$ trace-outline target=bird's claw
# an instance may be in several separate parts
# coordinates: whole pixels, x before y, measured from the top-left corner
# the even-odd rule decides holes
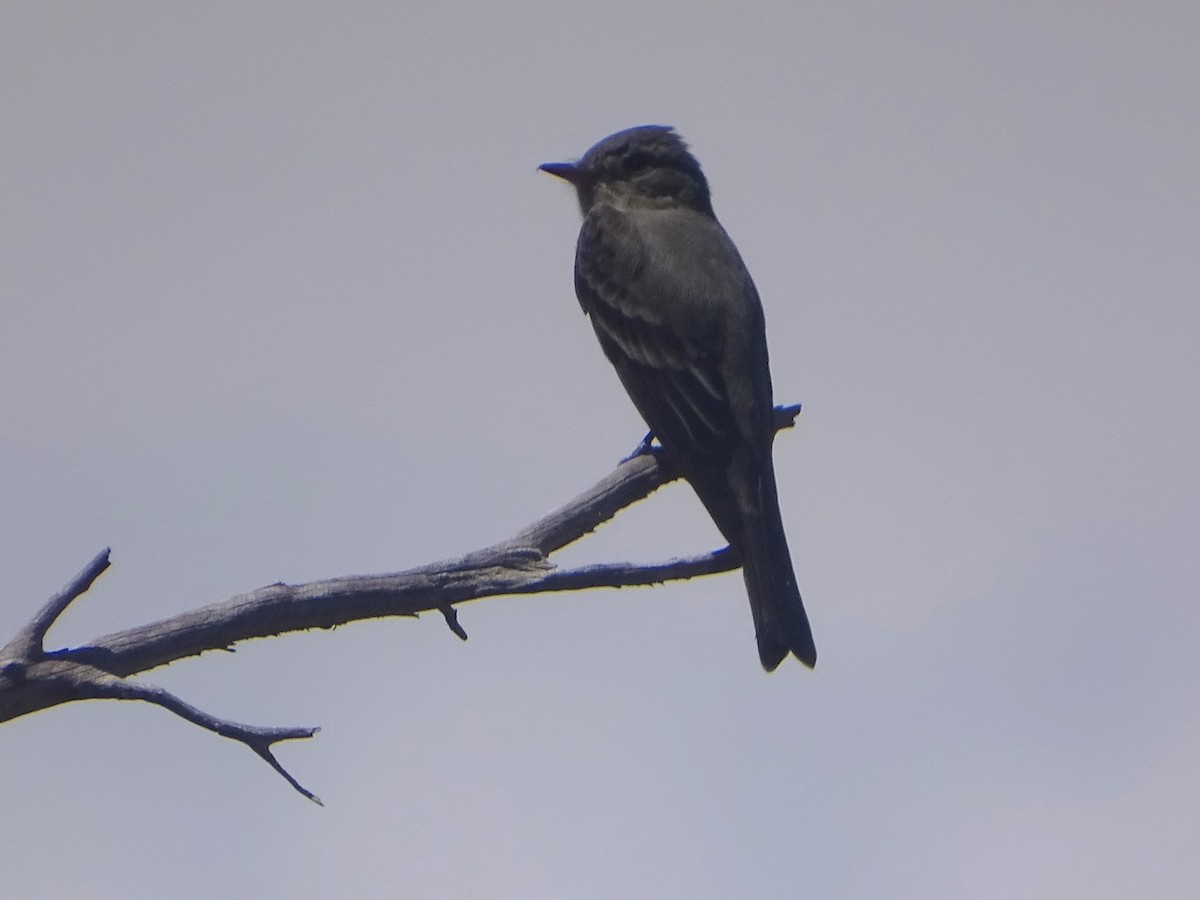
[[[624,463],[643,455],[649,454],[653,452],[654,433],[650,430],[642,439],[632,452],[620,460],[620,463]]]

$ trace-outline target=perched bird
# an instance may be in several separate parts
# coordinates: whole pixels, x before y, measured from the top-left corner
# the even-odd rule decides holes
[[[794,574],[780,512],[772,458],[774,412],[763,315],[757,291],[739,253],[713,213],[707,181],[683,140],[669,126],[634,127],[602,139],[577,162],[545,163],[540,169],[568,181],[576,190],[583,218],[575,260],[576,294],[622,384],[657,439],[674,460],[741,561],[763,667],[772,672],[790,652],[811,668],[817,654]]]

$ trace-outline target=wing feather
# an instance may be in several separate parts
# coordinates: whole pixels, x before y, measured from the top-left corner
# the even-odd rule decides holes
[[[679,243],[677,236],[688,231],[669,221],[662,229],[609,206],[597,206],[587,215],[580,236],[576,260],[576,288],[581,304],[589,316],[605,352],[640,412],[662,444],[693,464],[723,465],[739,444],[739,431],[723,372],[724,352],[722,318],[729,306],[729,297],[714,294],[725,285],[714,284],[710,274],[696,270],[703,265],[702,247]],[[728,240],[718,225],[697,219],[693,224],[702,238]],[[743,291],[739,284],[726,287]]]

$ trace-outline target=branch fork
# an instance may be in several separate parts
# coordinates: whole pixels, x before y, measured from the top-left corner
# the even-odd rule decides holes
[[[99,553],[0,650],[0,723],[66,702],[91,699],[139,700],[157,705],[204,729],[246,745],[307,799],[322,804],[277,761],[271,747],[282,741],[312,738],[320,729],[313,727],[262,727],[237,723],[208,714],[162,688],[129,678],[138,673],[210,650],[228,650],[241,641],[316,628],[330,628],[361,619],[440,612],[452,632],[464,641],[468,636],[458,620],[457,604],[486,597],[653,584],[734,570],[741,563],[729,548],[657,564],[602,564],[559,570],[548,559],[552,553],[585,536],[623,509],[679,476],[667,455],[647,439],[606,478],[507,540],[459,557],[392,574],[341,577],[297,585],[273,584],[171,618],[100,637],[81,647],[47,651],[43,643],[50,628],[110,565],[108,548]],[[776,430],[792,427],[800,411],[800,406],[776,407]]]

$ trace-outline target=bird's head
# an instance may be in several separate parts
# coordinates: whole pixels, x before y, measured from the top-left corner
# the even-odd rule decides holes
[[[586,214],[595,203],[604,203],[626,207],[653,208],[689,208],[712,215],[709,189],[699,164],[689,151],[683,140],[668,126],[648,125],[628,129],[608,136],[589,149],[578,162],[545,163],[539,169],[568,181],[576,188],[582,213]]]

